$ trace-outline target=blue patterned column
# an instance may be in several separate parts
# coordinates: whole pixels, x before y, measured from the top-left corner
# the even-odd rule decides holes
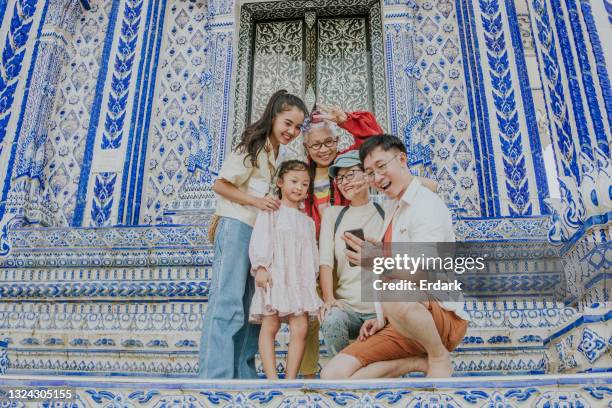
[[[24,218],[26,222],[47,225],[54,225],[54,213],[57,209],[46,191],[47,178],[43,171],[49,155],[55,154],[46,145],[49,120],[51,116],[56,93],[55,88],[59,79],[59,74],[70,57],[66,41],[74,32],[76,18],[82,13],[82,6],[78,0],[55,0],[49,2],[45,11],[44,25],[38,35],[28,81],[27,92],[16,132],[16,140],[13,144],[13,152],[8,173],[11,177],[10,188],[6,202],[6,211]]]
[[[416,4],[410,4],[403,2],[387,0],[383,9],[383,21],[385,45],[387,88],[389,99],[390,130],[392,134],[400,136],[408,122],[415,114],[417,103],[417,92],[416,81],[419,77],[420,70],[417,65],[418,59],[414,52],[414,44],[416,29],[416,16],[417,8]]]
[[[47,8],[42,3],[35,0],[23,0],[9,3],[5,1],[0,4],[2,13],[2,26],[0,30],[3,35],[0,41],[1,56],[0,65],[0,182],[0,222],[2,222],[6,209],[6,200],[11,184],[11,177],[14,160],[16,143],[15,130],[19,122],[19,109],[26,85],[27,65],[35,57],[34,42],[37,36],[37,29],[43,23]]]
[[[410,160],[413,170],[434,178],[438,181],[440,194],[456,213],[467,216],[480,216],[488,214],[488,208],[483,200],[491,198],[489,193],[483,190],[483,183],[477,174],[479,166],[469,124],[471,104],[467,102],[463,72],[466,57],[461,52],[461,33],[457,23],[461,10],[454,1],[445,0],[437,2],[387,0],[383,9],[386,74],[389,103],[390,131],[403,139],[410,152]]]
[[[395,135],[402,139],[409,153],[409,164],[414,174],[435,177],[431,172],[431,152],[432,146],[426,135],[425,130],[431,122],[433,114],[431,102],[419,96],[420,90],[418,85],[426,70],[425,59],[418,61],[423,57],[422,46],[422,37],[417,36],[419,21],[423,20],[422,13],[416,1],[404,1],[386,0],[383,6],[383,30],[386,66],[386,72],[390,133]],[[427,36],[431,40],[431,33]],[[437,81],[441,82],[438,75]]]
[[[561,244],[568,290],[566,301],[575,304],[581,309],[588,308],[593,304],[610,302],[610,272],[612,268],[609,255],[610,225],[612,214],[612,190],[609,183],[612,178],[612,162],[610,158],[612,111],[611,89],[608,74],[609,68],[601,41],[610,28],[595,22],[602,18],[603,7],[599,12],[599,16],[594,17],[594,2],[571,0],[531,0],[529,4],[533,30],[535,34],[540,67],[545,93],[561,192],[561,203],[550,203],[553,208],[553,224],[549,234],[550,241]]]
[[[480,134],[476,136],[483,155],[479,157],[481,169],[489,174],[491,184],[487,187],[492,195],[492,206],[488,205],[489,216],[527,217],[549,213],[544,201],[548,193],[539,134],[527,68],[514,0],[480,0],[472,3],[472,9],[465,5],[462,17],[470,21],[466,28],[468,51],[474,53],[473,67],[478,75],[470,74],[469,81],[474,83],[474,92],[479,92],[476,109]]]
[[[141,164],[138,158],[131,159],[131,152],[139,149],[143,134],[147,131],[145,117],[142,111],[150,102],[149,88],[155,80],[155,72],[151,72],[151,62],[154,58],[150,48],[158,45],[163,25],[163,15],[166,3],[162,0],[123,0],[113,2],[103,50],[103,57],[93,100],[93,108],[86,140],[82,169],[77,190],[77,200],[72,221],[73,225],[94,226],[98,227],[118,224],[119,205],[123,202],[121,195],[127,187],[126,181],[132,167]]]

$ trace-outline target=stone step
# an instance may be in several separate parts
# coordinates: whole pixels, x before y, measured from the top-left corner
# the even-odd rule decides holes
[[[79,374],[125,376],[135,375],[172,377],[181,376],[193,376],[197,375],[198,357],[197,350],[176,351],[171,352],[163,351],[158,352],[133,350],[111,351],[98,348],[87,350],[53,350],[49,348],[9,348],[10,367],[7,372],[17,374]],[[484,351],[459,349],[453,353],[454,376],[542,374],[546,372],[544,349],[524,350],[494,350]],[[286,350],[277,350],[277,371],[283,376],[285,371]],[[326,350],[321,350],[319,368],[325,366],[329,360]],[[257,358],[258,371],[263,375],[263,367]]]
[[[109,305],[93,305],[81,306],[97,312],[86,316],[66,313],[56,320],[49,317],[68,305],[23,305],[0,303],[5,318],[0,319],[0,340],[7,340],[11,365],[9,371],[18,374],[38,374],[139,375],[184,376],[196,374],[199,345],[201,312],[195,313],[189,319],[177,313],[174,319],[163,319],[164,313],[153,313],[138,315],[112,313],[104,315],[96,314]],[[612,315],[610,305],[600,304],[586,309],[580,314],[548,309],[546,316],[554,316],[552,320],[537,318],[537,310],[469,311],[474,318],[463,342],[454,352],[455,375],[464,376],[506,374],[531,374],[562,372],[609,371],[612,366]],[[288,335],[287,327],[283,326],[277,338],[279,369],[283,371]],[[518,320],[518,327],[505,317],[518,314],[532,315],[532,320]],[[321,344],[321,366],[328,360],[325,345]],[[131,305],[124,308],[130,311],[137,309]],[[43,314],[39,308],[46,308]]]
[[[19,328],[5,333],[9,346],[11,362],[10,372],[37,373],[71,373],[82,372],[112,375],[152,375],[156,373],[166,376],[193,375],[197,372],[197,359],[200,331],[139,331],[120,330],[110,331],[96,330],[68,332],[64,330]],[[478,375],[544,373],[546,368],[542,337],[523,335],[521,343],[511,339],[507,332],[493,329],[471,328],[463,343],[454,353],[456,375]],[[289,338],[288,327],[284,324],[276,340],[279,371],[284,372],[284,362]],[[324,342],[320,340],[320,367],[328,362],[328,355]]]
[[[5,245],[9,254],[0,258],[0,299],[18,301],[60,301],[155,302],[161,300],[206,301],[212,268],[213,249],[207,240],[207,219],[202,219],[204,225],[150,226],[111,228],[18,228],[10,230],[9,241]],[[493,240],[489,242],[479,242],[480,246],[488,248],[495,256],[490,259],[490,267],[486,274],[466,273],[464,295],[478,299],[507,297],[514,300],[518,294],[534,299],[550,298],[556,296],[564,277],[558,249],[530,240],[500,243]],[[459,220],[456,228],[460,236],[467,240],[479,240],[472,233],[471,221]],[[513,229],[511,219],[495,223],[500,229],[504,226]],[[517,262],[516,254],[527,254],[527,259]]]
[[[535,407],[603,407],[608,405],[612,397],[612,373],[556,375],[475,378],[366,380],[358,381],[331,381],[311,380],[289,381],[258,381],[170,379],[64,376],[35,376],[7,375],[3,377],[0,389],[0,406],[12,406],[7,399],[9,389],[23,389],[29,387],[40,390],[44,387],[58,395],[60,390],[73,396],[73,404],[57,399],[52,402],[44,399],[37,404],[26,402],[25,406],[84,407],[198,407],[280,407],[284,408],[305,407],[385,407],[390,406],[416,408],[435,407],[443,408],[506,407],[518,408]],[[12,400],[17,404],[24,402]]]
[[[199,300],[183,301],[159,299],[148,302],[138,302],[98,301],[84,297],[79,302],[42,300],[25,302],[16,300],[0,301],[0,331],[8,331],[16,329],[34,330],[85,331],[95,330],[106,331],[148,332],[161,331],[199,331],[206,308],[207,302]],[[465,309],[471,317],[470,327],[481,329],[499,329],[518,341],[525,334],[540,335],[537,331],[553,329],[570,321],[577,316],[576,310],[558,303],[538,301],[534,299],[523,300],[519,302],[501,299],[497,301],[466,300]],[[481,341],[490,341],[488,337]]]
[[[0,302],[0,337],[8,340],[12,364],[10,373],[83,373],[105,375],[152,375],[175,376],[194,375],[197,371],[197,354],[199,347],[201,321],[206,310],[206,302],[111,303],[84,300],[80,303],[48,302],[19,303],[15,302]],[[533,301],[513,302],[467,301],[466,308],[473,318],[467,335],[455,354],[456,375],[528,374],[545,372],[546,362],[543,340],[559,324],[567,323],[576,314],[574,309]],[[289,335],[287,326],[283,325],[277,339],[277,348],[280,372],[284,370],[284,361]],[[321,366],[328,360],[325,346],[321,340]]]

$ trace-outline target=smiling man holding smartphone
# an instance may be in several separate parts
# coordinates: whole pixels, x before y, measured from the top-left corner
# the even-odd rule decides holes
[[[329,353],[332,357],[348,345],[350,340],[357,338],[360,328],[365,321],[375,317],[374,303],[361,301],[361,271],[360,266],[350,263],[346,256],[347,246],[342,238],[344,234],[349,232],[362,238],[380,234],[383,225],[384,213],[381,206],[371,201],[358,150],[353,150],[338,156],[330,167],[329,172],[341,194],[351,202],[349,206],[330,206],[325,212],[322,220],[320,238],[320,285],[325,306],[321,308],[320,318],[323,337]],[[336,266],[337,282],[334,286],[334,266]]]
[[[361,336],[366,338],[342,350],[324,369],[321,375],[323,379],[396,377],[411,371],[423,371],[430,377],[449,377],[453,370],[450,353],[461,341],[467,330],[469,316],[464,310],[463,301],[445,301],[428,295],[423,301],[408,300],[382,303],[384,315],[389,321],[388,325],[381,324],[375,319],[367,321],[362,328]],[[386,195],[389,200],[383,233],[379,234],[383,243],[446,243],[455,241],[450,211],[441,198],[424,187],[418,179],[412,176],[407,165],[407,151],[402,141],[390,134],[371,137],[360,149],[360,156],[363,160],[366,178],[372,186]],[[347,234],[346,242],[354,251],[347,251],[347,257],[356,263],[360,264],[363,240]],[[366,240],[374,243],[378,241],[366,236]]]
[[[322,222],[319,242],[320,264],[320,285],[324,302],[320,315],[322,334],[330,356],[334,356],[348,345],[350,341],[359,337],[360,329],[364,322],[375,318],[375,308],[373,302],[363,302],[361,293],[362,281],[361,267],[349,261],[347,254],[353,250],[345,244],[345,235],[349,233],[360,238],[378,236],[382,232],[384,213],[382,207],[371,200],[368,185],[358,151],[354,150],[338,156],[329,168],[329,174],[342,195],[351,203],[347,206],[333,206],[326,209]],[[436,183],[430,181],[425,184],[433,191],[437,187]]]

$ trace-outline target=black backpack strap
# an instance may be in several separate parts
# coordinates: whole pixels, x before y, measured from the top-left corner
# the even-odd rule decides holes
[[[344,216],[347,211],[348,211],[349,207],[350,206],[344,206],[340,212],[339,213],[337,218],[335,222],[334,229],[334,237]]]
[[[385,215],[385,213],[382,207],[378,204],[379,203],[373,202],[373,204],[381,217],[384,221]]]
[[[339,213],[334,226],[334,237],[336,233],[346,212],[347,212],[350,207],[345,205]],[[384,221],[385,213],[383,209],[380,205],[379,203],[373,202],[373,204],[379,214]]]

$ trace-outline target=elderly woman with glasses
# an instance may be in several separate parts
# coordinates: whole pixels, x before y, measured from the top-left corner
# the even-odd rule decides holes
[[[304,145],[308,158],[311,178],[314,182],[305,201],[307,215],[314,219],[318,238],[320,230],[320,225],[324,210],[331,205],[347,205],[348,202],[335,187],[331,178],[328,173],[328,168],[338,155],[348,151],[355,150],[369,137],[384,132],[371,112],[361,111],[348,113],[337,107],[318,106],[318,110],[315,110],[303,128]],[[338,138],[333,131],[331,124],[335,124],[349,132],[354,138],[354,144],[340,152],[338,150]]]

